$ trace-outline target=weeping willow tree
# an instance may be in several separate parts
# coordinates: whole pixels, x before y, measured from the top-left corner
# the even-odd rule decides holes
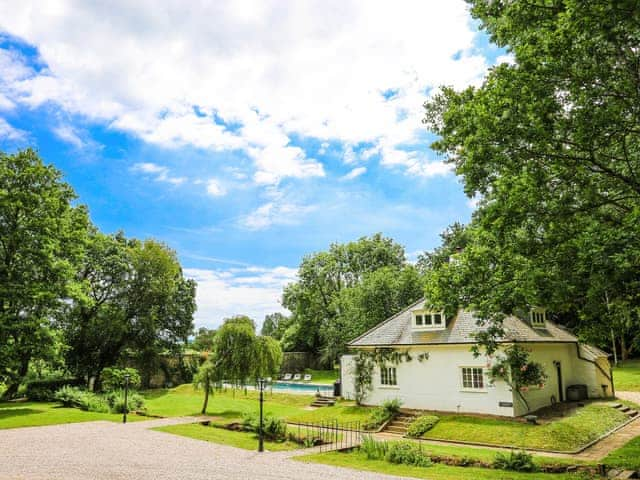
[[[209,397],[214,392],[215,386],[225,382],[231,384],[234,389],[246,387],[248,381],[254,381],[261,377],[272,376],[279,371],[283,358],[283,353],[278,341],[269,336],[257,336],[255,332],[255,324],[248,316],[237,316],[225,320],[215,336],[212,353],[202,365],[194,379],[194,387],[204,390],[205,396],[202,413],[206,413]]]

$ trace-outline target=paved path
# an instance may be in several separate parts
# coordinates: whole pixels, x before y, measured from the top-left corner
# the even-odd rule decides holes
[[[621,399],[633,402],[639,405],[640,405],[640,392],[633,392],[619,391],[621,392],[616,391],[616,397],[617,397]]]
[[[124,424],[103,421],[39,427],[0,430],[0,480],[119,480],[123,479],[148,480],[246,480],[250,479],[319,480],[380,480],[401,478],[323,465],[302,463],[291,459],[292,453],[259,453],[151,430],[153,427],[198,421],[193,418],[171,418]]]

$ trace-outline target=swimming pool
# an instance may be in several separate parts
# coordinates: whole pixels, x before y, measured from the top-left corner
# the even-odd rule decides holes
[[[313,394],[318,392],[318,389],[322,395],[333,395],[333,385],[312,384],[312,383],[307,384],[303,383],[287,382],[277,381],[267,388],[273,388],[274,391],[286,391],[290,393]]]

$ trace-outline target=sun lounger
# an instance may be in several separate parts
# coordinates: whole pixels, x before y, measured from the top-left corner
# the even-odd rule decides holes
[[[300,374],[296,374],[293,376],[293,380],[295,381],[299,381],[301,380],[301,376]]]
[[[283,378],[283,380],[288,381],[286,380],[291,380],[292,378],[292,374],[290,373],[286,373]]]
[[[310,374],[305,374],[304,377],[304,381],[311,381],[312,377],[312,375]]]

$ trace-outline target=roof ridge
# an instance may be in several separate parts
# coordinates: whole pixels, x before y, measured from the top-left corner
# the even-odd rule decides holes
[[[416,305],[426,300],[425,296],[420,298],[420,299],[398,312],[387,319],[368,330],[357,337],[348,343],[347,342],[347,346],[350,346],[359,340],[390,322],[399,316],[412,308]]]

